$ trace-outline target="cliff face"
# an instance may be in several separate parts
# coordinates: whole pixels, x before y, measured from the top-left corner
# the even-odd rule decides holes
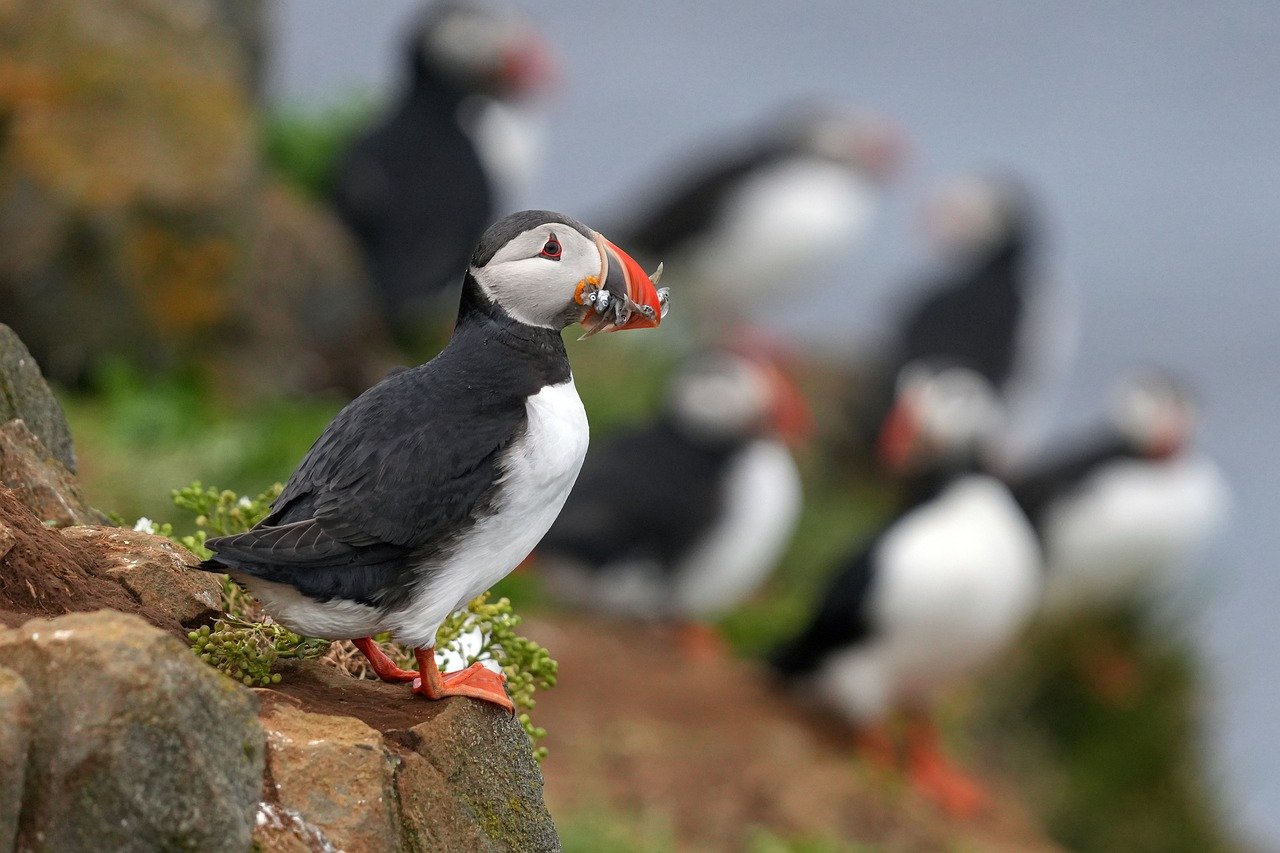
[[[216,577],[193,569],[195,557],[163,537],[111,527],[74,523],[96,515],[84,504],[70,471],[20,419],[31,407],[20,403],[0,429],[0,481],[15,488],[0,487],[0,630],[0,681],[0,849],[55,851],[79,849],[240,851],[423,850],[556,850],[560,845],[542,796],[543,779],[524,731],[513,717],[488,704],[455,698],[433,703],[413,696],[406,687],[356,680],[314,661],[294,663],[277,689],[251,690],[201,662],[187,646],[186,633],[218,617],[220,588]],[[52,432],[65,428],[55,402]]]

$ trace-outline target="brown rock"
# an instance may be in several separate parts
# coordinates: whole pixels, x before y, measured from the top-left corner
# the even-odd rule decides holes
[[[401,849],[417,851],[454,850],[559,850],[559,840],[542,798],[542,778],[525,733],[512,716],[492,706],[464,698],[431,702],[412,695],[406,686],[356,680],[313,660],[287,664],[281,686],[260,692],[272,714],[286,703],[309,712],[289,711],[293,742],[300,742],[312,722],[317,726],[307,740],[322,740],[330,730],[324,720],[342,719],[341,729],[368,739],[371,732],[380,735],[382,760],[390,761]],[[333,813],[333,806],[306,808],[296,797],[286,803],[302,821],[327,835],[334,830],[320,815]],[[346,783],[318,773],[310,780],[311,796],[329,797],[328,790]]]
[[[0,558],[0,621],[15,627],[33,616],[50,616],[107,608],[136,615],[177,636],[184,636],[188,629],[213,619],[218,611],[219,580],[214,576],[187,567],[195,558],[163,537],[110,527],[73,527],[60,531],[44,526],[8,489],[0,488],[0,543],[13,539]]]
[[[75,473],[76,459],[70,431],[62,409],[45,381],[35,360],[15,332],[4,324],[0,324],[0,424],[20,418],[50,453],[69,471]]]
[[[18,848],[40,851],[83,850],[165,850],[242,851],[248,849],[261,787],[264,747],[254,694],[200,663],[181,642],[136,618],[116,613],[102,612],[33,621],[0,636],[0,664],[18,672],[30,689],[40,717],[32,729],[24,800],[18,827]]]
[[[213,621],[221,614],[221,583],[218,576],[191,568],[199,561],[193,554],[165,537],[114,527],[68,527],[60,533],[76,547],[93,556],[91,573],[123,585],[136,601],[138,614],[161,627],[179,633],[188,628]]]
[[[229,315],[229,292],[242,272],[251,204],[259,176],[253,108],[245,89],[247,72],[233,36],[209,0],[157,3],[146,0],[117,0],[108,4],[78,0],[14,0],[0,4],[0,38],[5,62],[0,78],[0,291],[6,301],[6,319],[22,336],[49,376],[77,382],[93,372],[104,353],[123,355],[138,363],[161,366],[209,344]]]
[[[0,426],[0,484],[12,490],[23,504],[43,520],[60,527],[75,524],[102,524],[105,518],[88,506],[81,489],[73,474],[28,428],[23,420],[12,420]]]
[[[31,693],[21,678],[11,670],[0,668],[0,850],[10,850],[15,841],[23,793],[30,739],[32,718]]]
[[[399,837],[394,780],[396,761],[387,750],[379,733],[355,718],[308,713],[285,703],[274,703],[261,720],[267,736],[268,779],[274,787],[275,804],[303,817],[306,822],[321,828],[326,839],[342,850],[395,850]]]

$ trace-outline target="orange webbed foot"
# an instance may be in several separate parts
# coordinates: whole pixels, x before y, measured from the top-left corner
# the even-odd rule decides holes
[[[730,657],[728,644],[713,626],[698,622],[686,622],[677,626],[675,635],[676,643],[686,660],[702,663],[724,661]]]
[[[908,734],[908,771],[913,788],[924,798],[934,803],[946,814],[956,819],[967,820],[975,818],[986,811],[990,804],[990,798],[978,782],[954,766],[944,753],[936,728],[926,719],[918,718],[910,723]]]
[[[416,654],[422,676],[414,678],[412,686],[412,692],[432,700],[453,696],[462,696],[496,704],[514,715],[516,709],[505,689],[505,676],[494,672],[480,663],[475,663],[463,670],[451,673],[440,673],[436,664],[433,649],[416,649]]]

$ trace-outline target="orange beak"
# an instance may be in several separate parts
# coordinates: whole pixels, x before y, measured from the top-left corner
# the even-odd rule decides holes
[[[892,473],[901,473],[907,468],[913,454],[919,429],[909,398],[905,398],[898,401],[885,419],[877,440],[877,452],[879,461],[882,467]]]
[[[602,307],[599,303],[589,307],[580,323],[587,329],[584,338],[602,332],[644,328],[657,328],[668,310],[666,290],[659,291],[654,282],[635,260],[598,233],[596,239],[601,254],[601,271],[598,282],[593,283],[599,292],[608,296]],[[579,301],[584,303],[580,286]]]
[[[784,371],[773,365],[767,365],[772,392],[772,404],[770,408],[770,419],[779,438],[792,447],[802,446],[812,434],[814,422],[812,412],[799,388]]]

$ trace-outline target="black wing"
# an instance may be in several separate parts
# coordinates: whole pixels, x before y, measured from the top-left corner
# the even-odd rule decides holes
[[[358,237],[368,257],[375,282],[391,314],[391,322],[404,321],[398,312],[419,307],[423,299],[457,285],[471,252],[493,215],[493,189],[473,144],[456,122],[456,103],[425,92],[408,99],[389,120],[352,145],[340,166],[333,193],[334,208]]]
[[[800,635],[776,649],[769,657],[770,664],[782,675],[792,677],[804,675],[815,671],[830,653],[863,642],[873,631],[870,600],[875,578],[875,563],[882,534],[876,535],[866,547],[852,552],[835,570],[811,622]]]
[[[1010,478],[1008,484],[1016,500],[1036,529],[1041,532],[1047,510],[1054,502],[1079,488],[1083,481],[1100,467],[1115,460],[1139,457],[1139,453],[1118,434],[1108,433],[1093,441],[1055,455],[1035,468]]]
[[[406,577],[404,559],[411,555],[423,558],[442,549],[485,508],[495,490],[501,453],[524,427],[526,414],[523,396],[479,393],[473,366],[446,352],[429,364],[392,375],[357,399],[338,415],[307,454],[262,524],[247,533],[210,540],[208,546],[217,553],[207,567],[220,572],[230,569],[295,586],[304,594],[323,599],[337,596],[373,604],[406,592],[413,578]]]
[[[600,568],[615,562],[639,559],[656,561],[669,570],[707,531],[722,508],[724,478],[730,458],[740,444],[709,446],[696,443],[661,422],[622,434],[591,454],[560,516],[537,548],[539,554],[569,556],[590,567]]]
[[[728,199],[748,174],[780,160],[792,152],[772,141],[721,158],[704,170],[686,178],[650,208],[646,215],[629,229],[621,229],[619,239],[633,252],[657,260],[672,254],[683,241],[703,234],[714,227],[722,216]]]

